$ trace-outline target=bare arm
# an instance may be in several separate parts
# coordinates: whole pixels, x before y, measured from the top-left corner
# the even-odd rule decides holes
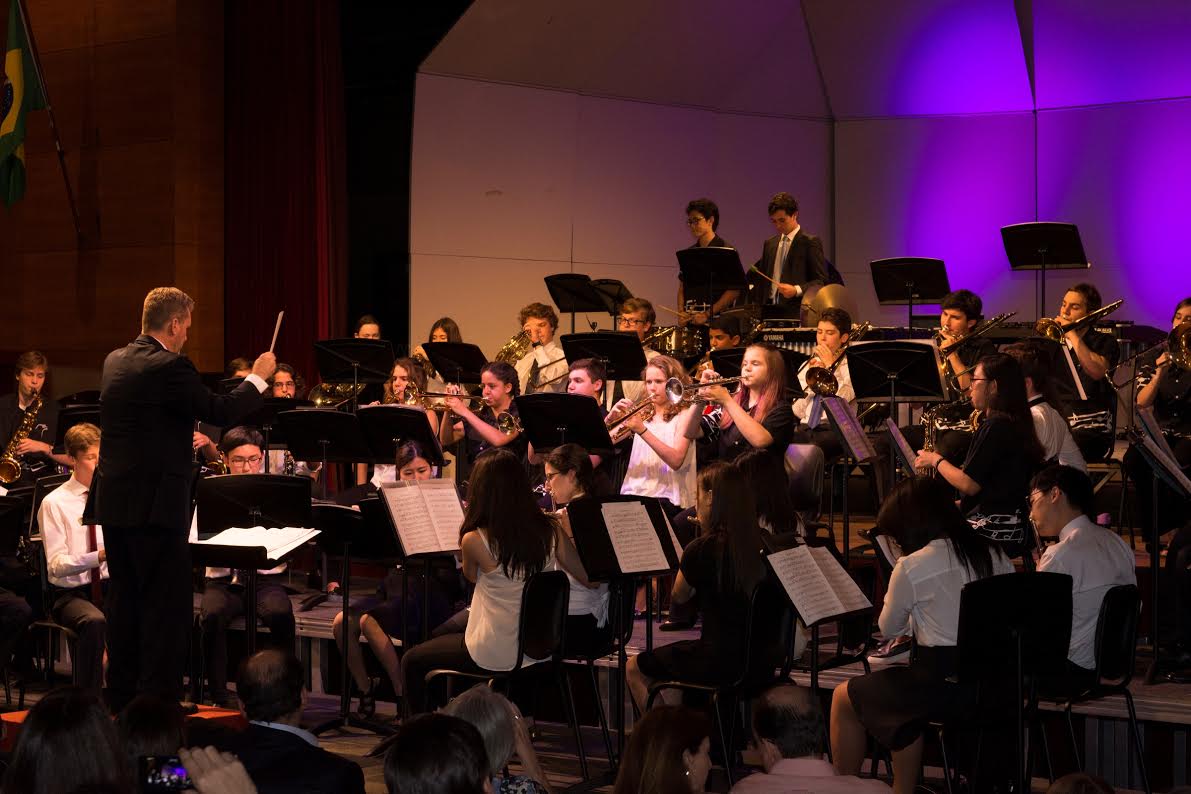
[[[680,570],[676,576],[672,590],[671,598],[673,603],[685,603],[695,596],[696,592],[694,588],[687,582],[682,572]]]
[[[590,589],[597,587],[589,581],[585,568],[570,537],[560,522],[556,537],[556,556],[562,568],[584,586]]]

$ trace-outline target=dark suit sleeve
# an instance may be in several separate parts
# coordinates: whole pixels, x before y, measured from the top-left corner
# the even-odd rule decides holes
[[[194,365],[187,358],[178,358],[176,365],[172,368],[170,390],[176,397],[174,404],[181,406],[188,417],[228,428],[263,405],[263,396],[254,385],[246,380],[228,394],[215,394],[203,384]]]
[[[827,283],[828,276],[825,264],[825,257],[822,242],[819,237],[808,235],[808,244],[806,265],[807,281],[804,285],[804,289],[813,286],[821,286]]]

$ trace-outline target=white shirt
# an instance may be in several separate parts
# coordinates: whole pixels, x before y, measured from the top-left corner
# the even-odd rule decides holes
[[[891,575],[879,621],[879,629],[885,638],[901,636],[912,632],[918,644],[933,647],[957,645],[961,589],[975,578],[953,553],[951,543],[945,539],[935,539],[918,551],[898,559]],[[998,548],[991,550],[993,575],[1014,572],[1013,565]]]
[[[796,418],[803,422],[807,421],[811,412],[813,398],[817,395],[806,389],[806,373],[809,367],[802,367],[798,372],[798,381],[806,394],[793,402],[792,409]],[[836,396],[851,404],[855,399],[855,392],[850,380],[850,373],[846,359],[835,368],[833,373],[839,385]],[[830,427],[829,420],[821,415],[818,427]]]
[[[554,382],[540,389],[540,391],[562,393],[566,391],[567,378],[563,377],[569,370],[562,347],[557,341],[552,339],[550,342],[534,347],[514,365],[519,377],[521,395],[528,393],[528,389],[532,365],[536,361],[539,367],[538,384],[557,378]]]
[[[676,470],[665,463],[640,435],[635,434],[621,490],[621,494],[663,498],[682,508],[694,506],[696,490],[695,444],[689,442],[683,464]],[[698,424],[691,421],[691,413],[700,410],[696,403],[676,415],[668,422],[664,421],[660,412],[645,423],[645,427],[656,437],[670,447],[675,447],[684,430],[693,424],[697,432]]]
[[[38,525],[42,534],[49,581],[57,587],[69,589],[88,585],[91,580],[91,570],[99,567],[101,580],[109,578],[107,562],[100,564],[98,549],[104,549],[102,528],[96,524],[97,551],[88,551],[88,527],[80,523],[86,503],[88,490],[73,476],[45,497],[38,512]]]
[[[282,723],[253,720],[250,724],[290,733],[299,737],[312,746],[316,748],[320,747],[320,743],[317,737],[313,734],[301,728]]]
[[[1046,460],[1057,459],[1060,464],[1078,469],[1086,473],[1087,465],[1077,445],[1063,416],[1042,398],[1038,397],[1031,400],[1030,407],[1036,433],[1043,448]]]
[[[516,664],[519,622],[525,581],[523,577],[509,578],[499,563],[492,571],[486,573],[479,569],[464,636],[465,646],[473,661],[485,670],[510,671]],[[556,568],[554,551],[552,550],[542,570],[548,571]],[[496,559],[485,532],[478,532],[492,558]],[[522,662],[527,665],[542,661],[526,658]]]
[[[732,794],[790,794],[794,792],[813,792],[817,794],[834,794],[838,792],[890,792],[889,786],[879,780],[837,775],[831,763],[823,758],[804,757],[800,758],[784,758],[778,761],[768,773],[758,772],[741,779],[731,790]]]
[[[1071,575],[1073,580],[1073,607],[1071,641],[1068,658],[1075,664],[1088,670],[1095,667],[1095,636],[1100,608],[1105,594],[1112,586],[1136,584],[1136,562],[1134,552],[1123,539],[1113,532],[1097,525],[1084,514],[1066,525],[1060,532],[1060,542],[1046,548],[1037,570]]]

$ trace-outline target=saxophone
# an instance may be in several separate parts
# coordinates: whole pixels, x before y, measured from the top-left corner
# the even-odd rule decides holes
[[[16,453],[16,449],[22,441],[26,439],[34,427],[39,412],[43,403],[40,393],[34,395],[33,400],[27,408],[19,424],[0,457],[0,483],[9,484],[18,480],[22,473],[22,467]]]

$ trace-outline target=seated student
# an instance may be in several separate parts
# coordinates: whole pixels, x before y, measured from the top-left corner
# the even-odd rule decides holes
[[[782,460],[762,449],[750,449],[734,461],[748,482],[752,483],[756,504],[758,523],[765,533],[776,535],[792,533],[802,534],[802,523],[793,506],[790,494],[790,483]]]
[[[716,403],[723,408],[714,459],[730,462],[750,448],[765,449],[777,456],[782,456],[790,442],[794,423],[786,398],[786,369],[784,359],[778,349],[766,344],[754,344],[746,348],[742,360],[739,386],[733,394],[724,386],[709,386],[698,390],[698,399]],[[720,379],[715,370],[703,370],[699,381],[704,383]]]
[[[451,317],[442,317],[435,321],[431,328],[426,341],[430,343],[443,342],[462,343],[463,339],[458,325]],[[420,363],[426,374],[430,391],[442,391],[446,385],[439,373],[436,372],[422,344],[417,344],[410,355],[414,360]]]
[[[710,752],[710,721],[704,712],[682,706],[660,705],[648,711],[634,727],[617,774],[612,794],[643,794],[647,792],[689,792],[700,794],[704,791],[711,765]]]
[[[109,578],[101,526],[82,524],[82,517],[99,456],[100,429],[91,423],[80,423],[67,430],[64,442],[66,453],[72,461],[74,469],[70,479],[48,494],[42,502],[38,515],[38,525],[42,534],[49,582],[53,593],[52,616],[56,622],[75,632],[78,638],[72,660],[76,684],[85,690],[99,695],[103,685],[103,666],[107,624],[102,608],[103,583]]]
[[[113,720],[98,696],[69,685],[48,692],[31,708],[23,722],[12,756],[4,773],[0,790],[7,792],[66,792],[99,791],[130,792],[137,789]]]
[[[388,742],[389,747],[384,758],[384,779],[388,794],[428,794],[432,792],[448,792],[452,794],[492,794],[488,757],[482,736],[475,726],[462,719],[441,713],[421,715],[403,722]]]
[[[958,657],[956,650],[961,590],[968,582],[1015,570],[1006,556],[968,524],[953,503],[948,485],[934,478],[918,477],[902,481],[883,502],[876,521],[882,532],[895,538],[903,553],[892,571],[879,621],[880,634],[891,638],[913,632],[918,649],[910,665],[891,667],[856,677],[836,687],[832,700],[830,726],[833,764],[840,775],[858,775],[866,753],[866,731],[893,753],[894,791],[900,794],[913,792],[919,777],[923,746],[922,730],[929,720],[957,707],[959,691],[946,680],[955,674]]]
[[[567,393],[590,397],[596,401],[602,417],[606,417],[608,413],[603,404],[603,394],[607,370],[599,360],[585,357],[570,364],[566,389]],[[614,487],[614,482],[623,477],[622,471],[618,474],[620,450],[604,449],[588,450],[588,456],[595,471],[596,485],[590,493],[594,495],[601,495],[618,493],[618,488]],[[536,465],[541,464],[544,458],[545,450],[536,450],[530,442],[528,448],[529,461]]]
[[[531,394],[541,391],[561,393],[566,390],[567,383],[564,377],[568,370],[564,352],[561,346],[555,339],[559,321],[553,307],[536,302],[523,307],[517,318],[523,331],[528,334],[533,347],[514,365],[518,375],[521,394]]]
[[[362,770],[358,764],[321,748],[318,738],[301,727],[302,713],[307,701],[302,664],[291,652],[271,649],[256,652],[242,664],[237,683],[237,693],[241,711],[248,722],[246,730],[213,734],[211,742],[218,750],[233,753],[243,764],[260,794],[289,794],[296,791],[331,794],[362,794],[365,790]]]
[[[399,405],[421,409],[426,415],[433,433],[437,435],[439,431],[439,416],[437,412],[428,410],[420,401],[412,404],[406,400],[411,393],[421,393],[427,391],[427,378],[423,367],[413,358],[403,357],[395,360],[391,372],[390,379],[384,384],[382,405]],[[394,482],[397,478],[397,468],[394,464],[378,463],[373,467],[373,475],[369,481],[372,487],[370,491],[380,487],[383,482]]]
[[[1017,343],[1007,346],[1002,352],[1018,360],[1024,376],[1028,401],[1038,439],[1043,448],[1044,459],[1087,472],[1087,465],[1062,413],[1051,380],[1050,360],[1037,346],[1029,343]]]
[[[447,385],[447,391],[462,396],[446,398],[445,402],[450,411],[443,416],[439,430],[441,443],[446,447],[461,439],[466,439],[466,458],[472,464],[483,451],[496,447],[504,448],[525,463],[528,440],[521,431],[503,432],[497,426],[498,416],[506,413],[517,419],[518,411],[513,398],[519,395],[519,378],[513,366],[502,362],[489,362],[481,369],[481,380],[483,407],[473,411],[474,400],[464,399],[462,390],[455,384]]]
[[[494,794],[548,794],[547,780],[533,746],[529,730],[517,706],[500,693],[495,692],[484,683],[472,687],[454,698],[443,708],[441,713],[460,718],[475,726],[483,739],[488,761],[488,774]],[[505,776],[505,772],[515,753],[525,774]]]
[[[1094,523],[1089,515],[1094,509],[1094,493],[1092,483],[1086,474],[1071,467],[1054,464],[1047,467],[1032,479],[1030,497],[1030,518],[1040,535],[1059,538],[1059,542],[1047,547],[1038,566],[1038,570],[1071,575],[1073,591],[1073,610],[1069,656],[1070,674],[1087,678],[1094,676],[1096,631],[1100,608],[1106,593],[1112,586],[1136,584],[1136,559],[1132,548],[1117,534]]]
[[[565,640],[566,655],[590,655],[607,644],[611,636],[611,628],[608,620],[609,588],[605,582],[593,588],[585,586],[572,577],[570,584],[570,597]],[[595,478],[589,457],[584,449],[575,444],[564,444],[545,456],[545,485],[557,508],[564,532],[574,540],[565,507],[577,499],[594,496]]]
[[[823,716],[818,695],[807,688],[791,683],[782,683],[768,689],[754,700],[752,711],[752,730],[754,742],[764,770],[739,780],[732,789],[732,794],[781,794],[785,792],[804,791],[828,794],[839,792],[888,792],[890,787],[879,781],[838,775],[829,760],[822,757]]]
[[[976,366],[971,383],[971,404],[983,417],[962,466],[954,465],[938,451],[919,450],[914,465],[920,471],[932,470],[961,493],[960,507],[977,531],[1000,544],[1009,556],[1018,556],[1031,546],[1032,537],[1027,531],[1027,493],[1030,479],[1043,462],[1043,452],[1035,433],[1033,419],[1027,404],[1024,377],[1016,360],[1005,354],[997,353],[982,359]]]
[[[296,399],[302,389],[301,379],[292,366],[286,363],[279,363],[274,373],[268,381],[271,390],[270,395],[275,398]]]
[[[377,339],[381,339],[381,326],[378,320],[373,316],[369,314],[364,314],[355,323],[353,334],[353,338]]]
[[[656,323],[656,312],[651,302],[647,299],[635,297],[624,301],[619,308],[617,320],[617,330],[621,332],[635,333],[642,345],[647,362],[661,354],[644,343]],[[610,409],[621,399],[637,400],[645,391],[643,382],[637,380],[609,381],[606,391],[606,406]]]
[[[435,637],[412,648],[401,659],[406,699],[414,713],[426,710],[425,674],[441,667],[472,671],[488,670],[507,671],[515,666],[522,591],[526,580],[541,571],[553,570],[559,566],[587,587],[586,573],[571,542],[556,519],[537,508],[524,467],[514,455],[504,450],[490,450],[479,457],[471,474],[465,518],[460,530],[463,574],[476,585],[465,633]]]
[[[19,477],[12,482],[0,483],[0,487],[11,489],[33,485],[38,478],[53,473],[53,465],[69,466],[68,456],[53,454],[52,447],[55,437],[58,410],[57,403],[45,389],[49,361],[40,351],[27,351],[18,357],[14,366],[15,392],[0,396],[0,452],[3,452],[25,419],[27,411],[34,406],[35,398],[40,397],[33,424],[27,435],[14,446],[15,457],[20,465]]]
[[[271,448],[268,452],[268,474],[290,474],[300,476],[306,476],[316,479],[321,468],[321,462],[296,461],[287,449]],[[290,364],[280,363],[268,382],[270,389],[269,396],[279,399],[298,399],[304,391],[303,379]]]
[[[657,680],[677,679],[711,685],[736,679],[740,673],[741,650],[745,641],[745,618],[752,593],[764,576],[763,548],[751,487],[737,466],[716,461],[700,472],[698,486],[698,515],[704,534],[686,545],[672,590],[671,603],[683,604],[697,597],[703,620],[700,638],[656,647],[629,659],[626,676],[630,691],[639,708],[645,709],[650,685]],[[776,635],[776,627],[768,625],[767,617],[761,617],[754,631]],[[765,665],[765,659],[753,659],[759,668]],[[773,647],[774,655],[786,650]]]
[[[229,379],[236,378],[246,378],[252,371],[252,362],[240,356],[229,361],[225,367],[224,376]]]
[[[402,575],[395,571],[390,572],[378,587],[375,595],[353,601],[350,621],[347,631],[347,663],[353,679],[360,692],[359,714],[370,719],[376,710],[376,688],[380,681],[368,675],[359,641],[361,633],[388,676],[397,696],[402,696],[400,664],[391,638],[401,638],[403,629],[402,610],[404,605],[406,621],[411,631],[410,644],[420,639],[423,607],[430,610],[426,623],[433,629],[452,616],[455,601],[461,594],[457,575],[452,567],[449,571],[439,569],[431,577],[428,589],[429,603],[422,605],[423,586],[420,575],[411,573],[408,578],[407,598],[403,599],[401,593]],[[408,442],[399,448],[396,460],[399,481],[429,480],[436,476],[421,447],[415,442]],[[339,612],[334,619],[332,627],[336,642],[342,654],[344,646],[343,612]]]
[[[672,516],[682,509],[693,506],[695,498],[695,450],[691,438],[698,433],[698,408],[696,404],[673,404],[668,398],[665,385],[670,378],[677,378],[684,383],[690,381],[681,364],[673,358],[659,355],[650,360],[643,372],[644,383],[650,406],[629,416],[636,404],[626,397],[616,404],[608,416],[611,423],[621,421],[633,433],[632,446],[621,490],[622,494],[655,497],[663,501],[663,508]]]
[[[807,371],[815,367],[830,369],[844,354],[852,329],[852,319],[845,310],[837,308],[827,308],[819,316],[816,331],[816,346],[813,355],[798,372],[798,380],[804,394],[792,403],[792,413],[799,424],[793,434],[794,443],[813,444],[824,450],[825,457],[830,460],[839,456],[843,450],[830,424],[830,419],[823,413],[822,398],[807,387]],[[835,396],[851,404],[855,399],[855,393],[851,383],[846,357],[836,365],[832,373],[838,385]]]
[[[206,651],[206,667],[212,702],[225,707],[234,707],[235,699],[227,689],[227,629],[233,620],[245,614],[244,585],[231,569],[208,568],[201,603],[200,619],[204,647]],[[283,563],[275,568],[258,572],[255,615],[270,631],[260,638],[292,653],[295,636],[295,621],[291,603],[284,586],[283,574],[287,566]],[[229,473],[235,475],[260,473],[263,459],[261,434],[254,429],[241,426],[227,430],[220,443],[220,450]],[[197,510],[191,526],[191,541],[197,539],[198,514]]]

